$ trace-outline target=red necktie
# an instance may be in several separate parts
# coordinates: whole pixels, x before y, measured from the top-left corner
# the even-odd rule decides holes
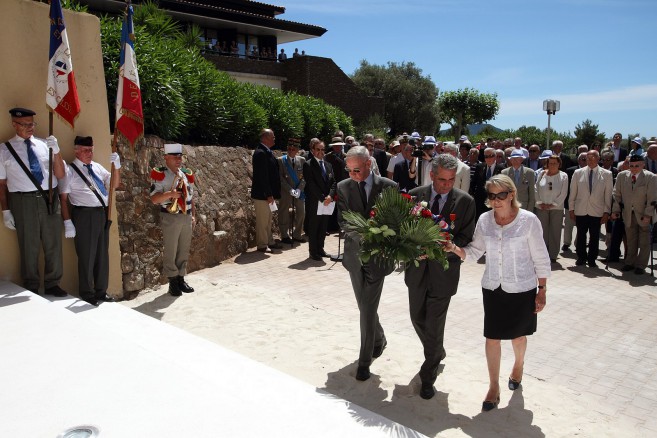
[[[636,182],[636,175],[632,175],[632,184],[635,184]]]

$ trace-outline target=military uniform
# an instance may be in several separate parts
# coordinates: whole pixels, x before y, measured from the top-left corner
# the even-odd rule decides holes
[[[46,295],[66,296],[66,292],[58,286],[63,273],[62,252],[62,220],[60,214],[57,177],[49,174],[49,150],[53,145],[53,156],[58,155],[59,151],[55,137],[49,137],[46,142],[33,136],[20,136],[18,134],[7,142],[32,174],[40,184],[38,189],[22,168],[5,143],[0,143],[0,190],[6,191],[3,195],[3,216],[6,227],[16,230],[21,260],[21,275],[24,287],[36,293],[40,287],[39,254],[42,247],[44,254],[44,285]],[[35,124],[28,119],[36,114],[32,110],[15,108],[9,111],[15,123],[24,129],[22,120],[28,120],[27,125],[31,124],[30,130]],[[52,205],[48,208],[49,178],[52,178]]]
[[[186,274],[192,235],[193,209],[193,197],[195,177],[191,169],[181,168],[175,173],[168,166],[152,168],[151,175],[152,183],[150,197],[158,193],[163,193],[173,190],[181,191],[181,197],[174,200],[178,204],[177,212],[172,213],[169,208],[174,201],[169,198],[159,204],[161,224],[164,243],[163,268],[162,273],[169,278],[169,293],[177,297],[182,292],[194,292],[193,288],[189,287],[183,279]],[[165,153],[179,155],[182,149],[181,145],[165,145]]]

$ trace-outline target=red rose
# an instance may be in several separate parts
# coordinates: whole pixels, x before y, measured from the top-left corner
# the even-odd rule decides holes
[[[421,216],[425,218],[429,218],[429,220],[433,216],[430,210],[424,209],[421,212]]]
[[[376,214],[376,210],[374,209],[372,209],[369,214],[370,219],[371,218],[374,218]]]
[[[447,232],[443,232],[443,237],[446,241],[450,241],[451,239],[451,235],[448,233]]]
[[[408,200],[408,201],[412,201],[412,196],[406,193],[401,193],[401,196]]]

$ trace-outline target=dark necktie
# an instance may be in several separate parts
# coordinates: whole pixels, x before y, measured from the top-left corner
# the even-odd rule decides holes
[[[294,158],[290,158],[290,164],[293,169],[294,167]]]
[[[441,207],[440,205],[441,195],[437,194],[434,199],[431,209],[432,214],[437,215],[441,214],[440,213]]]
[[[367,210],[367,194],[365,189],[366,183],[365,181],[361,181],[360,183],[359,181],[359,190],[364,210]]]
[[[107,196],[107,192],[105,187],[103,183],[97,175],[96,175],[91,166],[91,164],[84,164],[84,165],[88,170],[89,175],[91,176],[94,181],[95,184],[101,193],[105,196]]]
[[[44,178],[44,176],[38,159],[32,148],[32,144],[30,139],[25,139],[25,141],[28,157],[29,162],[30,170],[32,174],[38,183],[41,184]]]
[[[593,179],[593,170],[590,170],[589,177],[589,192],[592,193]]]
[[[486,180],[490,179],[490,178],[492,175],[492,169],[489,165],[487,168],[486,176]]]
[[[519,185],[520,173],[519,169],[517,169],[513,172],[515,172],[515,178],[514,176],[516,188]]]
[[[323,178],[326,182],[327,178],[327,174],[325,169],[323,160],[320,160],[319,162],[322,173]]]
[[[652,173],[657,174],[657,160],[653,160],[652,163]]]

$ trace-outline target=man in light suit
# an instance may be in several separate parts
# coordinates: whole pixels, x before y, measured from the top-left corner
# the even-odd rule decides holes
[[[384,268],[372,260],[362,263],[359,257],[360,237],[356,232],[346,230],[345,237],[343,265],[349,273],[360,313],[360,330],[361,340],[356,379],[362,381],[370,378],[370,366],[373,360],[381,355],[387,343],[377,312],[385,276],[392,272],[392,267]],[[348,150],[346,157],[346,165],[350,178],[343,180],[337,185],[338,199],[338,220],[343,231],[346,224],[342,216],[345,211],[357,212],[368,218],[377,198],[386,187],[398,187],[394,181],[372,174],[368,149],[359,145]]]
[[[278,160],[281,183],[281,194],[278,221],[280,234],[282,243],[293,244],[293,241],[304,242],[302,235],[305,213],[304,202],[305,198],[304,194],[305,180],[303,177],[303,170],[305,159],[297,155],[299,150],[300,142],[299,138],[289,138],[287,148],[287,155],[281,156]],[[290,216],[289,211],[290,207],[293,207],[294,217],[292,237],[289,232],[290,224]]]
[[[409,303],[411,320],[423,346],[425,359],[419,373],[421,381],[420,396],[425,399],[431,399],[435,393],[433,386],[437,376],[440,363],[446,354],[443,346],[444,332],[446,316],[452,295],[456,294],[460,275],[461,259],[454,254],[448,254],[449,268],[445,271],[439,261],[420,260],[417,267],[411,262],[405,272],[405,280],[409,293]],[[454,243],[459,246],[468,244],[474,235],[476,210],[474,200],[468,193],[454,187],[459,160],[449,154],[441,154],[433,159],[431,172],[432,184],[416,188],[410,192],[417,202],[426,201],[434,214],[440,214],[447,223],[455,226],[451,231]]]
[[[502,170],[502,174],[509,176],[515,182],[517,193],[517,198],[523,208],[531,212],[534,212],[535,200],[535,178],[536,174],[533,170],[529,169],[522,165],[524,158],[522,151],[515,149],[511,152],[510,160],[511,166]]]
[[[325,152],[325,146],[324,142],[312,138],[311,143],[311,149],[312,157],[304,164],[303,173],[303,177],[306,182],[305,190],[306,202],[306,214],[308,218],[308,223],[307,232],[309,244],[309,255],[311,259],[318,261],[322,260],[322,257],[329,257],[324,248],[329,215],[318,215],[317,210],[320,202],[327,205],[333,202],[335,196],[336,184],[335,178],[332,167],[329,163],[324,160]]]
[[[587,166],[579,169],[575,170],[570,186],[569,203],[569,215],[575,222],[577,230],[576,247],[577,260],[576,265],[581,266],[588,262],[589,267],[597,267],[596,260],[598,255],[599,245],[600,225],[607,223],[611,209],[613,184],[612,179],[612,173],[598,166],[600,157],[597,150],[587,151]],[[588,251],[586,237],[588,232],[590,237]]]
[[[627,239],[627,251],[621,271],[625,272],[633,270],[638,275],[644,274],[648,262],[650,251],[649,228],[655,209],[654,203],[657,199],[657,176],[644,170],[645,162],[642,157],[633,154],[630,158],[629,169],[618,174],[613,192],[614,200],[615,200],[611,217],[613,221],[622,215]]]
[[[448,143],[444,145],[444,152],[449,154],[456,158],[458,165],[455,178],[454,187],[468,193],[470,188],[471,177],[470,173],[470,166],[459,160],[458,161],[459,146],[454,143]]]

